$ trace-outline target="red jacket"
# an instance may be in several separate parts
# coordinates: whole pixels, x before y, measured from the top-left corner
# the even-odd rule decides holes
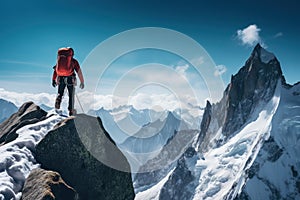
[[[79,78],[81,83],[84,83],[84,80],[82,72],[79,64],[77,60],[73,58],[72,57],[70,68],[68,69],[63,70],[65,71],[61,71],[59,72],[59,76],[69,76],[74,75],[74,69],[78,75]],[[55,80],[56,81],[58,74],[56,70],[56,64],[53,68],[54,70],[52,78],[52,80]]]

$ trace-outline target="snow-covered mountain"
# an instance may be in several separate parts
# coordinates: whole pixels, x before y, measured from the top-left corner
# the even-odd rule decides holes
[[[120,146],[123,149],[125,149],[130,152],[137,153],[148,153],[161,149],[174,134],[174,132],[179,130],[181,126],[185,126],[185,130],[187,128],[183,121],[182,121],[174,116],[171,112],[168,112],[168,113],[167,117],[163,120],[158,119],[158,120],[152,123],[150,123],[144,126],[134,135],[126,139]]]
[[[267,141],[265,141],[252,165],[248,171],[248,180],[244,186],[240,195],[242,198],[255,199],[261,198],[262,199],[300,199],[300,129],[300,82],[291,87],[281,87],[281,92],[279,105],[272,119],[272,128],[270,132],[270,136]]]
[[[167,112],[167,116],[164,120],[159,119],[142,127],[136,134],[126,139],[123,143],[119,144],[120,148],[126,156],[135,172],[144,164],[149,160],[157,156],[161,152],[163,148],[169,141],[175,137],[179,130],[187,130],[187,126],[183,120],[179,119],[171,112]]]
[[[135,199],[241,199],[299,199],[300,193],[300,167],[299,163],[300,154],[299,147],[300,117],[299,113],[300,103],[300,83],[293,86],[286,84],[279,62],[275,56],[264,49],[258,44],[254,49],[250,57],[236,75],[232,76],[231,81],[225,91],[221,101],[213,105],[207,104],[201,125],[201,131],[195,138],[193,142],[173,165],[166,166],[163,177],[159,178],[157,184],[148,187],[139,185],[139,189]]]
[[[169,124],[170,127],[172,123],[179,128],[173,128],[172,135],[174,132],[174,130],[178,130],[199,129],[199,122],[201,119],[203,111],[199,109],[199,116],[192,116],[188,111],[184,110],[164,111],[157,111],[150,109],[145,109],[139,110],[135,109],[132,105],[125,105],[109,110],[102,108],[97,111],[91,110],[87,114],[98,116],[102,119],[104,127],[107,131],[111,133],[111,136],[118,145],[123,143],[122,148],[129,145],[125,145],[125,140],[131,137],[139,137],[143,134],[148,133],[157,134],[163,128],[164,124]],[[150,136],[144,136],[141,138],[149,137]],[[173,118],[174,122],[172,122]]]
[[[16,112],[18,108],[12,103],[3,99],[0,99],[0,123],[2,122],[12,115],[12,114]]]

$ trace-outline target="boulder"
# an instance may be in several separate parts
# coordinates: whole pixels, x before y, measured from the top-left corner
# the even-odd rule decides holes
[[[49,171],[42,169],[39,168],[32,170],[25,183],[23,188],[22,195],[22,200],[77,200],[78,196],[74,189],[65,183],[63,179],[61,177],[59,173],[53,171]]]
[[[126,158],[118,148],[103,127],[101,119],[81,114],[66,119],[57,124],[55,128],[47,134],[43,140],[36,146],[36,159],[42,166],[42,168],[56,171],[60,173],[64,180],[74,188],[78,193],[80,199],[89,200],[101,199],[102,200],[108,199],[121,200],[134,199],[135,195],[131,178],[130,167]]]

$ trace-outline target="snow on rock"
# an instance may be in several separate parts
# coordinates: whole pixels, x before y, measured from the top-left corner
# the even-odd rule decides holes
[[[240,193],[247,179],[247,172],[251,166],[265,140],[268,140],[272,126],[272,120],[280,101],[281,84],[279,79],[273,98],[266,104],[261,104],[261,106],[256,108],[242,128],[234,135],[221,145],[217,145],[209,149],[209,151],[203,153],[203,157],[198,155],[196,162],[187,163],[186,167],[181,167],[184,165],[178,165],[182,168],[185,168],[184,173],[178,173],[174,176],[176,169],[178,172],[178,166],[171,175],[168,175],[168,180],[164,183],[163,187],[159,187],[161,191],[158,198],[148,198],[146,195],[144,199],[163,199],[162,192],[164,190],[172,196],[172,199],[192,199],[196,200],[203,199],[211,200],[220,199],[232,199]],[[148,194],[158,194],[158,185],[155,185],[147,190]],[[190,173],[193,177],[187,176],[185,175]],[[189,183],[185,185],[179,184],[185,182]],[[182,193],[188,194],[183,196]],[[181,193],[177,191],[183,191]]]
[[[31,170],[39,167],[39,165],[36,161],[33,154],[36,145],[54,126],[56,124],[64,118],[56,114],[49,116],[55,112],[49,112],[48,117],[44,120],[37,123],[25,126],[17,130],[18,137],[13,141],[1,146],[0,147],[0,200],[21,199],[21,193],[25,180],[29,174]]]
[[[280,100],[280,88],[278,85],[274,96],[270,102],[260,111],[256,120],[252,115],[252,118],[235,136],[231,138],[223,145],[219,147],[211,149],[210,151],[204,154],[205,160],[199,160],[196,165],[196,169],[201,168],[200,176],[197,179],[199,182],[198,186],[195,191],[194,199],[222,199],[226,197],[230,198],[236,196],[240,191],[246,180],[246,176],[245,171],[250,167],[258,152],[264,140],[268,139],[271,128],[271,122]],[[202,169],[204,165],[206,169]]]
[[[167,181],[173,172],[174,170],[173,168],[161,181],[151,188],[141,192],[137,193],[135,197],[135,200],[146,200],[144,199],[151,200],[159,200],[159,196],[162,188]]]
[[[253,165],[250,169],[249,179],[246,184],[242,192],[242,195],[254,199],[280,199],[299,199],[300,191],[300,131],[300,99],[294,92],[300,89],[299,85],[295,85],[291,88],[287,89],[283,87],[282,90],[281,100],[276,113],[273,118],[270,139],[266,142],[264,144],[255,160]]]

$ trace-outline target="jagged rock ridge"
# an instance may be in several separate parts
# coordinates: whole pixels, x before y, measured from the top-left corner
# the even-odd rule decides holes
[[[280,64],[276,57],[264,49],[258,44],[257,44],[252,53],[250,57],[246,62],[245,66],[241,68],[237,74],[231,77],[231,81],[224,93],[223,97],[226,103],[224,119],[223,132],[225,135],[229,135],[233,133],[243,125],[247,120],[249,116],[254,109],[258,105],[260,101],[268,102],[272,98],[279,79],[281,79],[285,83],[280,65]],[[270,59],[266,59],[267,56]]]
[[[17,130],[26,125],[32,124],[42,120],[46,118],[47,112],[46,112],[32,102],[27,102],[22,105],[18,111],[6,120],[1,124],[0,125],[0,143],[4,144],[14,140],[14,139],[18,137],[18,135],[16,132]]]

